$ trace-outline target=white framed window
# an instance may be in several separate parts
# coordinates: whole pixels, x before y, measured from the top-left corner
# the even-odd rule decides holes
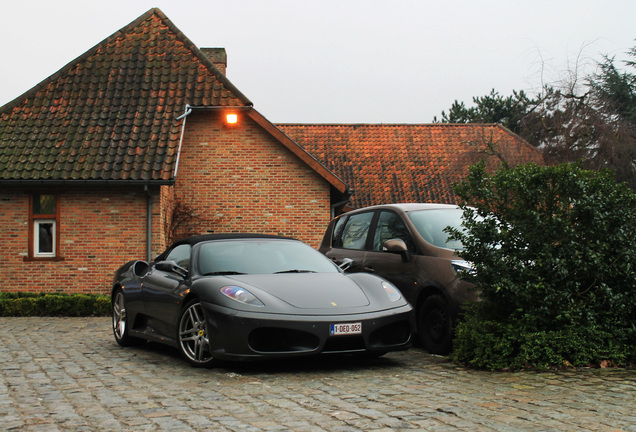
[[[56,235],[56,219],[37,219],[34,221],[33,232],[33,236],[34,242],[33,247],[34,257],[56,257],[56,244],[57,240]]]
[[[24,261],[32,261],[47,260],[60,261],[64,259],[60,254],[60,205],[59,196],[53,193],[39,194],[35,194],[30,195],[29,204],[29,232],[28,255]]]

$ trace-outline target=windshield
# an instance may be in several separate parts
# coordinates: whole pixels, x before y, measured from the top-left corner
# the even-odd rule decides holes
[[[247,239],[239,240],[215,241],[201,244],[199,248],[198,269],[202,275],[229,274],[263,274],[286,273],[315,272],[320,273],[338,273],[338,269],[330,260],[320,253],[302,242],[290,240],[280,240]]]
[[[450,209],[434,209],[409,212],[408,215],[415,228],[425,241],[435,246],[445,248],[456,250],[463,250],[463,245],[458,241],[448,239],[448,234],[443,230],[448,226],[461,230],[465,230],[462,224],[462,219],[463,211],[459,208],[454,208]]]

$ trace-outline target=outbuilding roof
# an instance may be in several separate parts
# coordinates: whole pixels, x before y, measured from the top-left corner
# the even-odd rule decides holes
[[[70,181],[97,182],[131,181],[169,183],[173,180],[182,120],[177,119],[185,110],[187,104],[195,106],[249,106],[253,105],[215,66],[160,10],[155,8],[115,33],[18,98],[0,108],[0,182],[9,183]]]
[[[437,124],[277,124],[279,128],[324,164],[350,187],[352,196],[350,207],[357,208],[380,204],[411,202],[431,202],[457,204],[458,198],[453,191],[453,184],[464,178],[468,172],[468,166],[484,159],[491,170],[505,162],[511,166],[526,162],[544,163],[541,154],[524,140],[499,124]]]

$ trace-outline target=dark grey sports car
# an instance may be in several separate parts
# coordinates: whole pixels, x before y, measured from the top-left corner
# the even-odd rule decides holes
[[[376,276],[362,273],[346,274],[316,250],[297,240],[274,236],[243,234],[194,236],[175,242],[152,263],[131,260],[116,272],[112,290],[113,330],[116,341],[123,346],[149,340],[164,343],[178,348],[186,359],[195,366],[209,366],[216,360],[248,360],[328,353],[359,353],[367,355],[380,355],[410,347],[412,327],[411,307],[391,283]]]

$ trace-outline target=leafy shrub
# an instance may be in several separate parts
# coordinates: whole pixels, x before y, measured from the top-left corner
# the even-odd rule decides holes
[[[74,317],[83,316],[105,316],[110,314],[110,297],[106,295],[81,294],[43,293],[2,292],[0,295],[0,316],[70,316]]]
[[[619,364],[636,361],[636,252],[633,245],[636,234],[636,196],[624,185],[615,184],[611,173],[583,170],[578,164],[543,167],[532,164],[509,169],[504,167],[490,176],[483,165],[472,166],[467,180],[456,186],[456,192],[472,207],[464,207],[466,231],[451,231],[451,236],[464,244],[463,257],[475,263],[475,271],[463,276],[475,283],[482,300],[467,308],[465,322],[458,324],[453,358],[462,363],[489,369],[535,367],[542,368],[569,365],[580,366],[609,361]]]

